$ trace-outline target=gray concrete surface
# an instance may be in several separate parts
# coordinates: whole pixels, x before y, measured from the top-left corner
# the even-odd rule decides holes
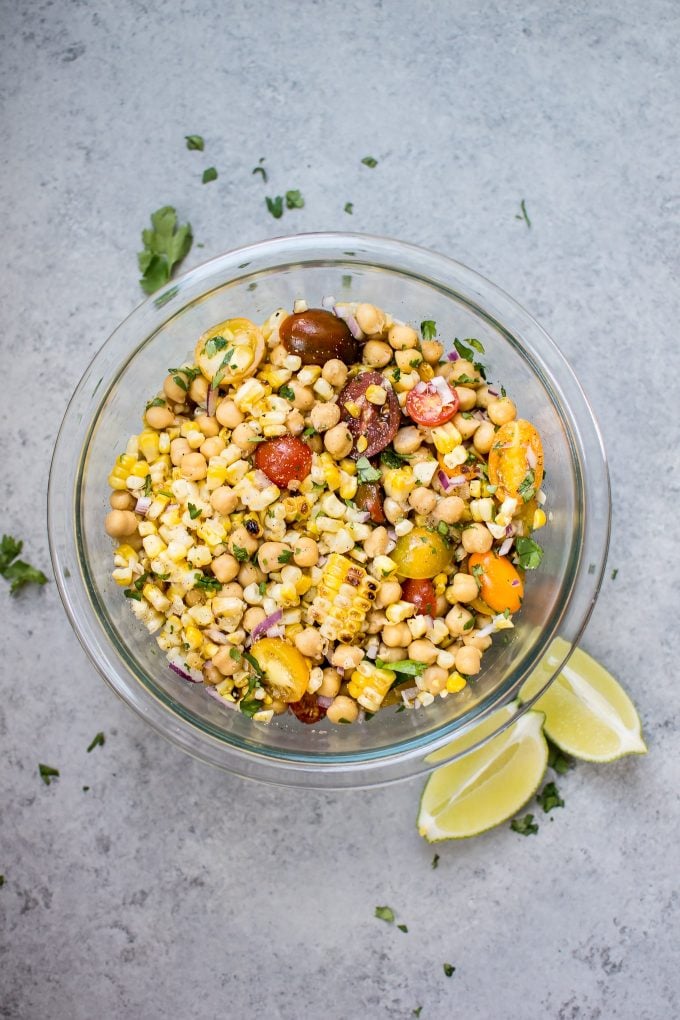
[[[140,299],[134,253],[151,210],[170,202],[192,222],[197,240],[186,267],[230,247],[287,231],[352,228],[417,241],[458,258],[492,278],[536,314],[576,368],[601,421],[611,462],[614,497],[612,566],[583,644],[625,682],[640,707],[651,754],[607,767],[580,766],[560,784],[567,804],[528,839],[502,828],[469,843],[441,847],[439,868],[413,826],[421,782],[356,794],[301,793],[249,784],[192,761],[144,727],[95,676],[66,621],[54,584],[2,602],[0,897],[0,1016],[9,1020],[111,1018],[409,1018],[422,1005],[421,1018],[653,1019],[679,1016],[678,964],[677,508],[678,504],[678,367],[680,182],[678,178],[679,10],[672,2],[367,2],[296,2],[1,2],[0,6],[0,142],[2,420],[2,529],[25,538],[27,558],[48,569],[44,495],[52,443],[70,394],[91,354]],[[262,199],[298,187],[307,205],[275,222]],[[372,917],[376,904],[390,904],[410,930],[406,935]],[[47,788],[36,774],[39,760],[60,768],[61,779]],[[186,152],[183,135],[204,134],[206,153]],[[268,188],[250,170],[263,155],[270,174]],[[220,179],[203,187],[200,172],[214,163]],[[524,197],[533,228],[515,218]],[[358,163],[368,153],[380,160],[374,171]],[[99,729],[107,744],[85,753]]]

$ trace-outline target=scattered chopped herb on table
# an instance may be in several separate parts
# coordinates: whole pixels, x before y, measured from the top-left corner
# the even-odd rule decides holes
[[[48,579],[43,572],[33,567],[24,561],[17,559],[23,548],[23,542],[7,535],[3,535],[0,545],[0,573],[10,584],[10,592],[13,596],[26,584],[30,583],[45,584]]]
[[[565,802],[561,797],[554,782],[549,782],[536,797],[538,803],[542,806],[544,813],[548,813],[556,807],[563,807]]]
[[[353,203],[351,202],[346,202],[344,206],[344,212],[348,214],[353,214]]]
[[[300,191],[296,189],[287,191],[285,196],[287,209],[291,210],[298,208],[303,208],[305,204],[304,199]]]
[[[514,831],[525,836],[537,833],[539,828],[537,823],[534,822],[534,815],[530,813],[521,818],[515,819],[511,822],[510,828]]]
[[[521,213],[514,216],[518,220],[524,220],[528,228],[530,229],[532,225],[529,217],[527,212],[525,199],[521,199],[520,205]]]
[[[378,165],[378,161],[374,157],[370,156],[366,156],[361,159],[361,163],[366,166],[370,168],[374,168]]]
[[[139,283],[147,294],[151,294],[169,281],[175,265],[183,259],[191,248],[193,237],[190,223],[178,226],[176,209],[165,205],[151,214],[151,229],[144,229],[142,233],[143,251],[138,254],[139,269],[143,273]]]
[[[87,748],[87,753],[91,752],[95,748],[99,746],[103,746],[105,743],[105,737],[104,733],[100,731],[95,736]]]
[[[444,972],[447,977],[451,977],[454,973],[457,968],[449,963],[444,963],[443,968]]]
[[[218,172],[214,165],[205,169],[202,176],[202,183],[205,184],[213,181],[218,178]]]
[[[394,923],[395,917],[393,910],[388,906],[376,906],[375,911],[375,917],[391,924]]]
[[[203,137],[197,134],[185,136],[186,148],[189,150],[204,151],[204,141]]]
[[[38,767],[40,776],[45,784],[49,786],[54,779],[60,776],[59,770],[48,765],[39,763]]]

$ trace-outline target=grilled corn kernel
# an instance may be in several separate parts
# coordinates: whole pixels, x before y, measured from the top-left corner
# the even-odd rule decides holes
[[[348,693],[364,708],[369,711],[374,712],[379,709],[385,696],[396,678],[396,673],[392,670],[378,668],[364,659],[352,674],[348,686]]]
[[[386,495],[398,501],[404,501],[413,490],[415,488],[416,482],[412,469],[407,466],[399,468],[385,470],[383,476],[383,484]]]
[[[482,488],[481,483],[482,482],[478,479],[469,482],[470,496],[473,500],[474,499],[480,498]]]
[[[116,583],[121,586],[127,586],[131,584],[132,580],[132,568],[129,566],[125,567],[121,567],[113,570],[112,577]]]
[[[309,610],[310,622],[319,622],[322,636],[330,640],[338,640],[345,643],[351,643],[362,627],[367,613],[375,599],[378,588],[376,580],[368,575],[365,569],[343,555],[334,552],[330,555],[317,588],[317,594]]]
[[[388,606],[386,610],[386,616],[389,622],[394,624],[402,622],[408,618],[414,616],[416,608],[413,603],[405,601],[398,601]]]
[[[348,401],[344,403],[344,407],[347,412],[351,417],[356,418],[360,417],[361,410],[358,404],[352,401]]]
[[[373,569],[376,577],[384,578],[394,573],[397,568],[397,563],[389,557],[385,555],[381,555],[374,558],[373,563]]]

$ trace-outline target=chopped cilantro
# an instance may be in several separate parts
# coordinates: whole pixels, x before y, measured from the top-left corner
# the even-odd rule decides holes
[[[195,578],[195,587],[200,590],[213,594],[217,593],[221,590],[222,584],[216,577],[207,576],[197,571],[194,576]]]
[[[451,977],[454,973],[456,968],[449,963],[444,963],[443,968],[444,972],[447,977]]]
[[[397,365],[392,371],[392,378],[395,383],[399,381],[401,376],[401,370]]]
[[[23,542],[7,535],[3,535],[0,545],[0,573],[10,584],[10,594],[14,595],[26,584],[30,583],[45,584],[48,580],[44,573],[21,560],[17,559],[23,547]]]
[[[474,625],[475,625],[475,621],[474,617],[471,617],[464,625],[463,629],[466,631],[469,630],[473,629]]]
[[[123,594],[127,598],[133,599],[140,602],[142,601],[142,596],[141,592],[129,588],[124,590]]]
[[[95,748],[99,746],[103,746],[105,743],[105,737],[104,733],[100,731],[95,736],[87,748],[87,753],[89,753]]]
[[[295,189],[296,190],[288,190],[285,195],[286,204],[286,208],[290,210],[295,209],[303,208],[305,204],[304,199],[299,190]]]
[[[319,433],[317,431],[313,426],[309,426],[304,429],[302,435],[305,437],[310,437]]]
[[[423,320],[420,325],[420,329],[423,340],[431,340],[435,338],[437,330],[435,321],[431,320]]]
[[[242,657],[239,649],[235,647],[231,647],[229,653],[230,657],[235,661],[240,662]]]
[[[203,512],[202,508],[196,507],[192,502],[188,502],[187,506],[189,511],[190,517],[193,520],[199,517]]]
[[[405,711],[405,706],[402,702],[396,709],[396,713],[399,713]]]
[[[258,590],[260,595],[264,596],[266,592],[267,584],[268,583],[265,580],[258,582]]]
[[[439,521],[437,525],[437,532],[443,537],[447,538],[449,534],[448,525],[443,521]]]
[[[218,178],[218,172],[214,165],[205,169],[202,175],[202,183],[205,184],[213,181]]]
[[[527,503],[532,499],[535,494],[535,476],[534,471],[530,469],[527,473],[517,489],[518,494],[521,495],[523,502]]]
[[[202,136],[195,134],[185,136],[186,148],[189,150],[204,151],[204,140]]]
[[[520,205],[521,213],[519,214],[515,214],[515,219],[520,220],[524,220],[526,224],[528,229],[530,229],[532,225],[529,217],[527,211],[526,206],[525,199],[521,199]]]
[[[397,928],[404,933],[408,933],[408,929],[407,925],[403,924],[399,924],[398,923]]]
[[[225,349],[228,343],[226,339],[220,335],[217,335],[212,337],[205,343],[204,352],[208,358],[212,358],[217,353]]]
[[[513,831],[526,836],[537,833],[539,828],[538,824],[534,822],[534,815],[530,813],[521,818],[517,818],[512,821],[510,827]]]
[[[518,556],[520,566],[526,570],[535,569],[539,567],[543,556],[543,549],[532,539],[525,536],[518,536],[515,540],[515,546]]]
[[[147,402],[145,410],[147,410],[153,407],[166,407],[166,400],[160,397],[157,397]]]
[[[618,568],[614,568],[612,571],[611,576],[611,580],[615,580],[618,574]]]
[[[261,711],[264,707],[263,702],[255,698],[244,698],[239,701],[239,708],[242,713],[251,718],[259,711]]]
[[[537,801],[543,809],[544,813],[548,813],[555,808],[564,806],[564,801],[561,797],[554,782],[549,782],[536,797]]]
[[[548,765],[559,775],[563,775],[573,768],[575,764],[572,758],[562,752],[550,739],[546,737],[548,745]]]
[[[283,197],[279,195],[274,198],[266,197],[265,201],[268,210],[275,219],[280,219],[283,214]]]
[[[264,677],[264,673],[257,660],[251,653],[244,651],[242,653],[242,658],[246,660],[250,665],[255,672],[257,678],[261,679]]]
[[[360,482],[372,482],[380,480],[381,476],[381,472],[370,464],[370,461],[365,457],[360,457],[357,461],[356,465],[357,469],[357,474]]]
[[[232,553],[238,562],[244,562],[249,559],[249,555],[247,549],[236,544],[233,545]]]
[[[226,373],[227,368],[235,353],[235,347],[229,346],[212,381],[213,388],[218,386]]]
[[[278,395],[292,402],[295,398],[295,394],[291,387],[285,384],[278,389]]]
[[[388,906],[376,906],[374,916],[388,923],[394,923],[395,917],[393,910]]]
[[[293,553],[292,550],[284,550],[278,557],[278,562],[284,564],[289,563],[293,557]]]
[[[38,767],[40,776],[44,783],[49,786],[54,779],[60,776],[59,770],[48,765],[39,763]]]
[[[436,869],[438,866],[440,858],[440,855],[437,853],[435,853],[433,858],[431,864],[432,869]]]
[[[353,203],[351,202],[346,202],[344,206],[344,212],[348,214],[353,214]]]
[[[399,468],[408,462],[408,458],[397,453],[390,446],[381,451],[380,458],[381,464],[389,468]]]
[[[361,163],[366,166],[370,168],[374,168],[378,165],[378,161],[374,157],[370,156],[366,156],[361,159]]]
[[[190,223],[178,227],[176,210],[170,206],[163,206],[151,214],[151,229],[143,229],[142,234],[143,250],[138,255],[138,263],[142,276],[139,282],[145,292],[151,294],[168,282],[172,274],[174,266],[184,258],[190,249],[193,237]]]
[[[376,658],[375,663],[377,668],[390,670],[407,675],[414,676],[421,676],[427,667],[427,664],[413,660],[401,660],[393,663],[389,662],[384,662],[381,658]]]

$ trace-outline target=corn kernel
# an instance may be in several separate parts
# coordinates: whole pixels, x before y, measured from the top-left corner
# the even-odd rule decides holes
[[[534,531],[544,526],[546,522],[546,515],[542,508],[537,508],[534,513],[532,525]]]
[[[445,455],[450,453],[462,444],[462,436],[452,423],[449,422],[441,426],[437,427],[431,429],[431,435],[437,451]]]
[[[142,543],[146,553],[151,559],[161,554],[160,553],[165,551],[167,547],[158,535],[151,534],[143,538]]]
[[[358,439],[356,444],[358,452],[363,453],[367,449],[368,445],[368,440],[366,436],[362,435]]]
[[[131,584],[132,580],[132,568],[129,566],[125,567],[116,568],[112,573],[113,580],[120,586],[126,586]]]
[[[187,644],[189,644],[190,648],[196,650],[201,647],[203,640],[201,632],[198,628],[192,625],[184,629],[184,637]]]
[[[344,458],[339,464],[340,468],[347,474],[352,475],[356,475],[356,462],[352,459],[348,458]]]
[[[481,496],[481,481],[477,479],[469,482],[470,496],[471,498],[476,499]]]
[[[384,387],[377,385],[369,385],[365,392],[365,396],[366,400],[375,405],[380,406],[384,404],[387,398],[387,394]]]
[[[158,587],[149,583],[145,583],[142,589],[142,593],[147,600],[159,612],[164,612],[169,609],[171,604],[169,599],[162,593]]]
[[[356,477],[348,476],[350,477],[343,477],[340,484],[339,493],[340,497],[344,500],[352,500],[356,494],[358,483]]]
[[[389,557],[384,555],[381,555],[374,558],[372,568],[374,572],[374,576],[381,577],[386,577],[394,573],[397,568],[397,563]]]
[[[388,606],[386,610],[386,616],[389,622],[394,624],[402,622],[415,615],[416,608],[413,603],[405,601],[398,601]]]
[[[349,413],[351,417],[356,418],[360,417],[361,410],[358,404],[351,401],[346,401],[344,405],[345,410]]]
[[[466,686],[467,682],[463,676],[455,670],[448,678],[446,682],[446,690],[450,693],[457,693],[463,690]]]

